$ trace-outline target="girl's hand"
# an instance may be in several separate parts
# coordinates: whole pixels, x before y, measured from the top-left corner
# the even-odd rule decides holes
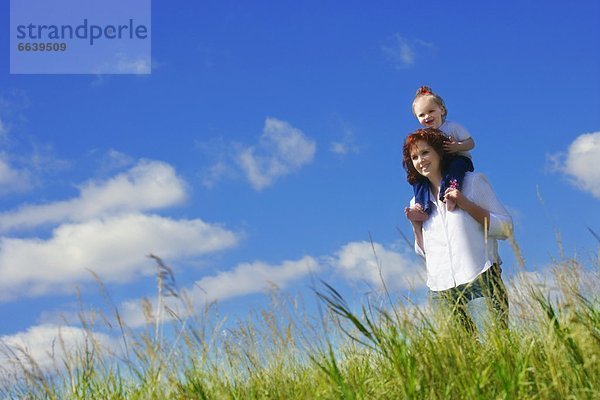
[[[460,151],[461,149],[461,142],[457,142],[453,140],[448,140],[443,142],[443,147],[446,153],[452,154]]]

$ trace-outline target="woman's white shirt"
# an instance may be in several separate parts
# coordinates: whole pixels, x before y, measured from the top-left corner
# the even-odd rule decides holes
[[[472,281],[494,263],[499,263],[497,239],[505,239],[512,234],[512,218],[498,199],[484,174],[467,172],[463,184],[462,193],[470,200],[490,212],[489,230],[486,236],[484,227],[465,211],[457,207],[454,211],[447,211],[444,203],[432,195],[431,198],[436,200],[430,216],[423,224],[423,249],[415,241],[415,249],[418,254],[425,258],[427,269],[427,286],[434,291],[445,290]],[[414,197],[410,204],[414,205]]]

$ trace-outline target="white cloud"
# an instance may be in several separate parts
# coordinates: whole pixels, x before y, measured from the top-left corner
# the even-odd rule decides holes
[[[582,134],[571,143],[566,153],[552,156],[558,170],[568,176],[573,184],[585,191],[590,192],[595,198],[600,198],[600,169],[594,167],[596,162],[600,159],[600,132]]]
[[[353,281],[362,281],[377,287],[382,287],[382,277],[387,287],[391,289],[418,289],[425,286],[424,276],[425,272],[423,265],[415,261],[408,256],[385,248],[380,244],[363,241],[348,243],[339,250],[332,262],[335,268],[347,278]]]
[[[271,265],[262,262],[246,263],[239,264],[231,271],[225,271],[213,276],[203,278],[195,283],[195,297],[201,298],[204,302],[208,301],[221,300],[264,291],[274,285],[279,288],[285,288],[291,282],[302,278],[318,269],[318,263],[312,256],[306,256],[299,260],[283,262],[279,265]]]
[[[127,282],[139,275],[154,272],[145,256],[149,253],[154,253],[168,259],[179,259],[218,251],[234,246],[238,240],[235,234],[217,225],[212,225],[199,220],[173,220],[154,215],[124,214],[110,217],[98,218],[75,224],[64,224],[55,229],[48,240],[11,238],[0,238],[0,301],[6,301],[25,296],[37,296],[53,292],[72,291],[75,284],[92,280],[91,270],[98,274],[104,282]]]
[[[303,166],[313,160],[316,150],[316,142],[306,136],[303,132],[284,121],[273,118],[267,118],[262,134],[257,145],[241,149],[238,155],[237,161],[251,184],[256,190],[260,190],[273,184],[277,178],[296,172]]]
[[[301,279],[310,274],[318,271],[319,265],[316,259],[310,256],[305,256],[298,260],[284,261],[278,265],[271,265],[260,261],[240,264],[230,271],[224,271],[212,276],[207,276],[195,282],[191,288],[186,291],[193,305],[200,308],[213,301],[221,301],[237,297],[264,292],[274,286],[281,289],[285,288],[293,282]],[[121,304],[122,314],[128,326],[137,327],[146,323],[139,301],[132,300]],[[168,299],[169,307],[174,310],[178,309],[177,300],[172,297]],[[157,301],[155,297],[151,302],[154,311]]]
[[[84,348],[84,346],[93,347],[97,350],[109,350],[113,353],[119,354],[121,343],[105,334],[99,333],[90,334],[81,328],[48,324],[31,327],[26,331],[0,337],[0,377],[6,380],[19,377],[22,373],[23,367],[30,371],[39,368],[44,372],[60,370],[64,367],[63,361],[73,356],[76,351]]]
[[[41,205],[34,205],[24,206],[15,211],[0,213],[0,231],[34,227],[39,225],[69,221],[81,221],[98,216],[129,211],[134,212],[162,208],[180,203],[186,199],[186,186],[183,180],[177,176],[173,167],[165,163],[154,161],[141,161],[128,171],[103,182],[89,181],[81,186],[79,196],[74,199]]]
[[[409,67],[414,65],[416,61],[417,55],[423,49],[431,51],[435,48],[433,44],[419,39],[409,39],[397,34],[395,34],[389,39],[387,43],[381,46],[381,49],[384,55],[399,69]]]

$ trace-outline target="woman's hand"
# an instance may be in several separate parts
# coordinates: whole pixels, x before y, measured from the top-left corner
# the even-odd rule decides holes
[[[447,188],[444,194],[444,198],[446,202],[450,202],[455,204],[457,206],[464,209],[465,207],[466,202],[470,202],[462,193],[459,189],[450,187],[451,188]]]
[[[447,188],[444,194],[444,197],[447,202],[455,202],[455,204],[466,212],[483,226],[487,226],[489,230],[490,213],[489,210],[485,209],[468,199],[459,189],[455,188]]]

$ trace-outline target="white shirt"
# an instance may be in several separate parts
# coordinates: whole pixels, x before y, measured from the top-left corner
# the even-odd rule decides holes
[[[472,137],[465,127],[455,122],[446,120],[439,128],[439,129],[452,139],[457,142],[464,141]],[[461,151],[456,153],[456,154],[472,158],[469,151]]]
[[[497,198],[486,177],[482,174],[468,172],[465,176],[462,193],[470,200],[490,212],[490,219],[487,239],[484,233],[484,227],[465,211],[457,207],[454,211],[447,211],[445,203],[441,202],[436,196],[431,196],[435,201],[431,215],[423,224],[423,249],[415,242],[415,249],[418,254],[425,258],[427,271],[427,286],[433,291],[445,290],[472,281],[493,264],[499,262],[497,240],[509,237],[512,233],[512,218]],[[411,206],[414,206],[414,197],[411,201]]]

